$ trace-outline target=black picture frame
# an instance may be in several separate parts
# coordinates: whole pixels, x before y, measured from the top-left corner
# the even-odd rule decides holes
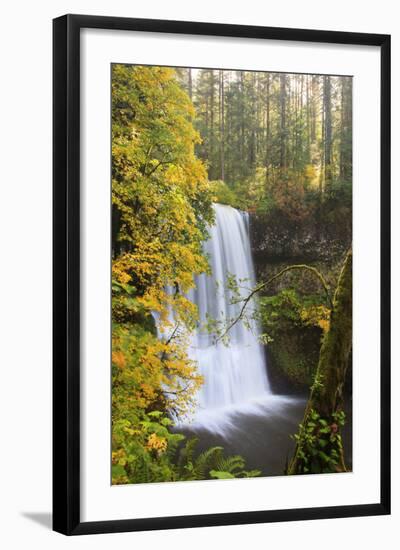
[[[53,530],[68,535],[258,523],[380,515],[390,514],[390,35],[221,24],[79,15],[66,15],[53,20],[53,201],[53,275],[54,279],[53,298]],[[90,522],[81,522],[80,517],[80,31],[85,28],[265,39],[370,46],[379,46],[381,51],[381,169],[380,177],[381,209],[381,336],[381,395],[381,439],[380,443],[381,487],[380,501],[372,504],[213,514]]]

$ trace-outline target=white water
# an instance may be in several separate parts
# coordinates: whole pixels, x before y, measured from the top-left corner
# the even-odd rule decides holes
[[[257,413],[267,397],[274,401],[268,381],[264,350],[258,339],[259,331],[257,324],[252,320],[249,327],[242,321],[238,321],[229,332],[229,344],[226,345],[220,341],[215,345],[215,336],[203,328],[208,316],[221,322],[238,317],[243,303],[231,304],[232,294],[227,285],[227,276],[234,276],[240,288],[241,296],[246,296],[255,282],[248,230],[248,214],[227,206],[214,204],[216,221],[209,231],[210,237],[204,244],[203,248],[208,257],[212,272],[210,276],[203,274],[195,278],[195,288],[189,292],[188,298],[199,307],[199,328],[192,336],[189,354],[198,364],[198,371],[204,376],[204,383],[198,394],[197,410],[191,422],[201,427],[215,431],[220,424],[228,424],[231,413],[239,411]],[[250,301],[246,309],[248,316],[254,306]]]

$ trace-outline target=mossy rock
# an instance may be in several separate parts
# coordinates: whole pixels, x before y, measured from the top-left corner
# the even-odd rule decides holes
[[[322,331],[316,327],[303,327],[295,330],[282,332],[275,335],[273,342],[269,343],[266,347],[269,377],[274,391],[281,393],[292,392],[303,392],[308,390],[312,383],[317,368]]]

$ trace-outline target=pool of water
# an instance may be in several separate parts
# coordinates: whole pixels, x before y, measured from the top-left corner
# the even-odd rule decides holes
[[[272,395],[263,401],[259,401],[229,410],[210,411],[202,413],[190,424],[183,424],[177,427],[177,431],[184,434],[189,438],[195,436],[199,440],[197,448],[199,452],[216,445],[224,447],[224,455],[240,454],[246,461],[246,469],[259,469],[264,476],[275,476],[284,475],[286,464],[292,457],[294,449],[294,441],[290,436],[297,432],[299,424],[303,418],[306,402],[306,397],[292,397]],[[343,433],[346,463],[347,468],[351,471],[351,418],[347,410],[348,423]]]

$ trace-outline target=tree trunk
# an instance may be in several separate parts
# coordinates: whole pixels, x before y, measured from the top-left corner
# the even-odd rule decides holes
[[[311,129],[310,127],[311,135],[311,143],[315,143],[317,138],[317,113],[316,104],[319,94],[319,76],[311,76],[311,107],[310,105],[311,113]]]
[[[220,77],[220,177],[223,182],[225,179],[225,110],[224,105],[225,101],[224,86],[224,71],[221,70],[219,75]]]
[[[270,157],[270,138],[271,134],[270,115],[270,78],[271,78],[269,73],[267,73],[266,79],[266,131],[265,154],[265,160],[266,178],[266,182],[268,185],[269,177],[269,168],[271,160]]]
[[[192,69],[189,68],[188,71],[188,88],[189,96],[192,102],[193,96],[193,91],[192,74]]]
[[[352,81],[350,77],[342,77],[341,88],[341,118],[340,141],[340,165],[339,172],[341,181],[351,181],[352,167],[352,136],[351,129],[352,107]]]
[[[331,101],[331,80],[329,76],[324,76],[323,83],[323,94],[324,116],[324,152],[325,150],[324,159],[325,163],[324,170],[325,187],[328,187],[332,181],[332,124]]]
[[[257,97],[255,93],[256,87],[256,73],[251,73],[251,88],[250,99],[252,107],[251,108],[251,113],[250,126],[251,130],[250,136],[249,159],[249,167],[255,170],[256,163],[257,141],[256,127],[257,115]]]
[[[320,472],[331,471],[345,471],[345,467],[340,434],[340,417],[343,407],[343,389],[352,346],[352,254],[351,249],[347,254],[338,282],[333,301],[330,319],[330,327],[323,340],[315,379],[305,411],[304,418],[297,438],[297,443],[294,455],[287,469],[288,474],[307,473],[313,469]],[[315,447],[311,446],[303,436],[307,435],[315,437]],[[329,463],[326,459],[329,450],[337,463]]]
[[[244,114],[245,101],[244,78],[244,72],[240,70],[240,103],[241,107],[240,116],[240,157],[243,167],[245,160],[245,123],[244,119],[245,113]]]
[[[209,153],[210,169],[211,174],[210,175],[211,179],[214,179],[214,166],[215,168],[214,159],[215,159],[214,154],[214,108],[215,110],[214,101],[214,90],[215,86],[214,81],[214,72],[212,69],[210,72],[210,149]]]
[[[285,169],[287,165],[287,147],[286,124],[286,75],[281,73],[280,78],[280,166],[281,170]]]
[[[307,163],[310,164],[311,160],[311,143],[310,114],[310,77],[311,76],[307,75],[306,80],[306,116],[307,138]]]

